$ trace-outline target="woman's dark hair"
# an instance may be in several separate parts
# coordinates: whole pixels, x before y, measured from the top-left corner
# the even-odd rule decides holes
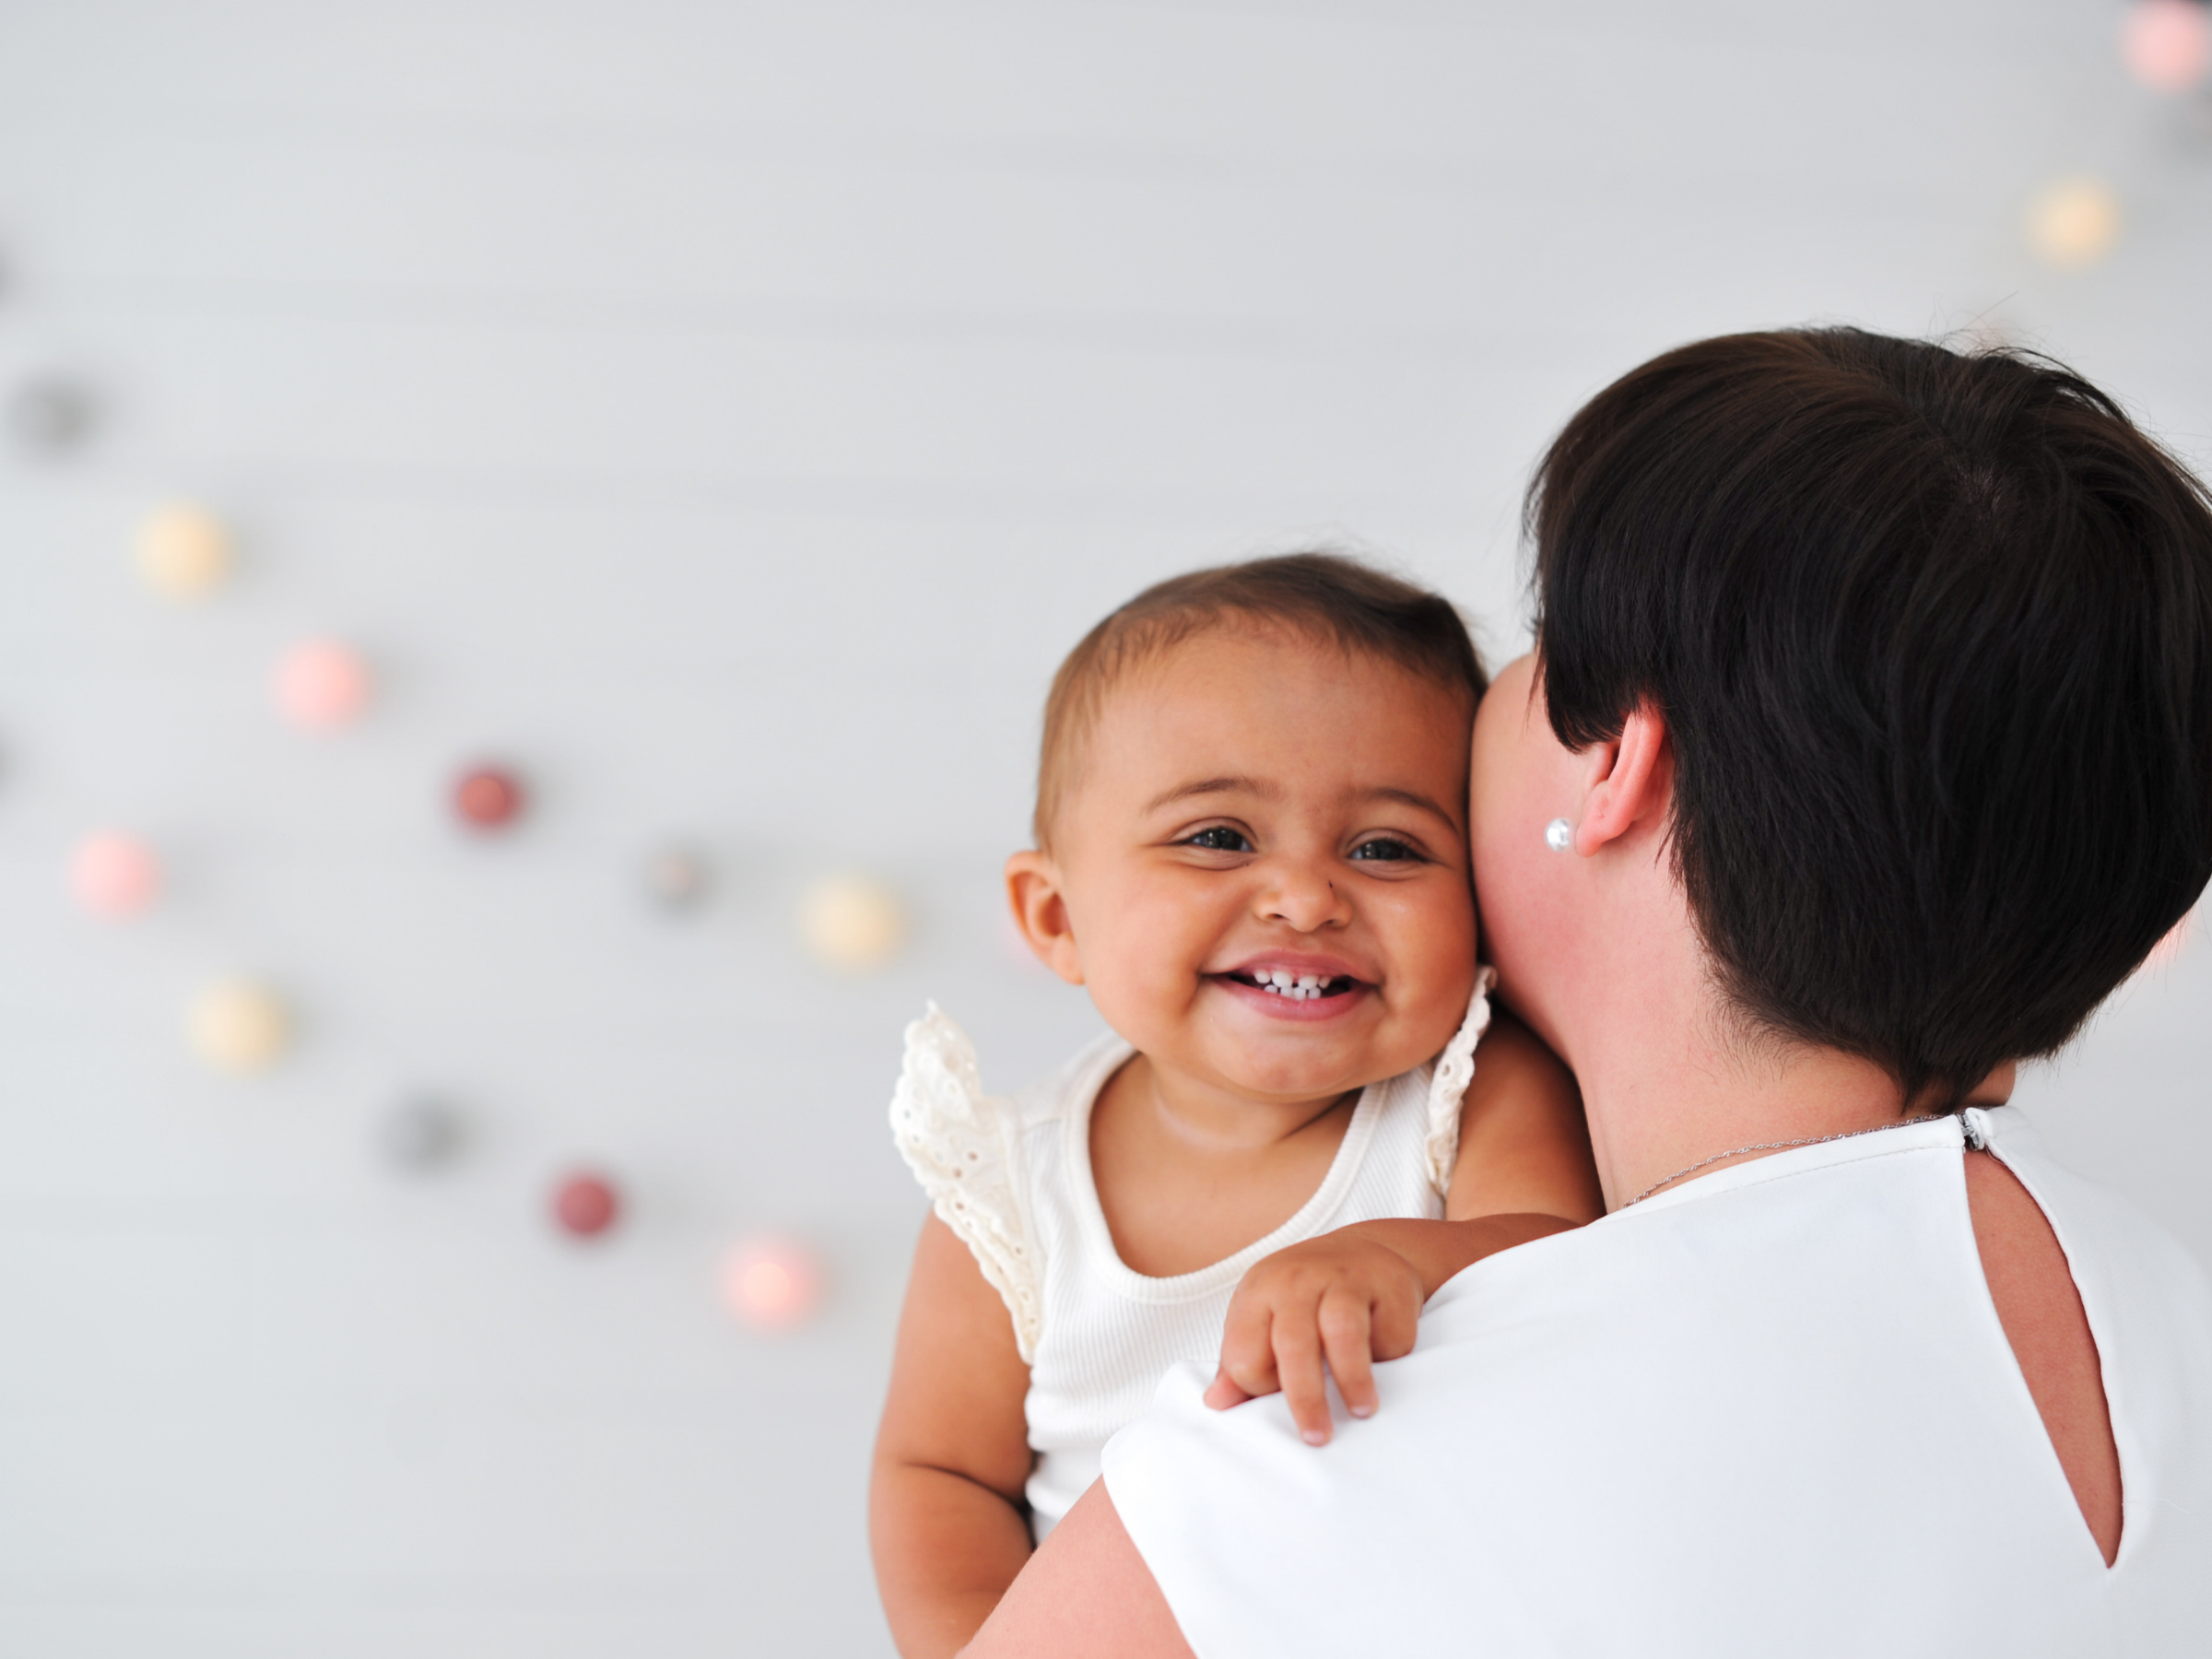
[[[2204,486],[2085,380],[2041,358],[1825,329],[1723,336],[1662,355],[1606,389],[1569,423],[1542,463],[1528,496],[1543,682],[1556,735],[1574,749],[1614,737],[1645,700],[1665,715],[1676,756],[1671,853],[1724,993],[1762,1028],[1877,1061],[1915,1098],[1954,1100],[2001,1062],[2055,1052],[2194,903],[2212,873],[2212,515]]]

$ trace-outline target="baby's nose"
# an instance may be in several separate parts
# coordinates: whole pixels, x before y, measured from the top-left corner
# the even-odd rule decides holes
[[[1272,879],[1265,890],[1263,905],[1266,918],[1283,923],[1300,932],[1312,932],[1348,918],[1348,908],[1336,887],[1332,873],[1314,861],[1287,858],[1270,861]]]

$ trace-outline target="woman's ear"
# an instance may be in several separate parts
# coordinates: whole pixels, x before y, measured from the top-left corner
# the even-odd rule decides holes
[[[1083,971],[1056,866],[1048,855],[1033,849],[1013,853],[1006,866],[1007,892],[1016,924],[1038,959],[1066,982],[1077,985],[1084,983]]]
[[[1582,813],[1574,832],[1574,851],[1588,857],[1629,832],[1639,821],[1665,816],[1672,785],[1672,752],[1665,720],[1656,706],[1645,700],[1630,711],[1617,739],[1591,746],[1581,754],[1585,766],[1585,791]]]

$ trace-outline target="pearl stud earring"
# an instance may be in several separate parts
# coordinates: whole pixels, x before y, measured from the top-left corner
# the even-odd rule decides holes
[[[1558,818],[1547,823],[1545,831],[1545,840],[1547,846],[1555,852],[1566,852],[1571,849],[1573,839],[1573,827],[1566,818]]]

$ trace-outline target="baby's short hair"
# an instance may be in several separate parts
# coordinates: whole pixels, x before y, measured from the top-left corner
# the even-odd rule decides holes
[[[1308,551],[1198,570],[1154,584],[1107,616],[1070,652],[1054,677],[1045,708],[1033,829],[1039,848],[1049,848],[1053,821],[1079,772],[1086,746],[1109,693],[1133,670],[1195,637],[1227,628],[1283,631],[1335,646],[1347,653],[1385,661],[1465,698],[1469,717],[1488,679],[1460,613],[1443,597],[1338,553]]]

